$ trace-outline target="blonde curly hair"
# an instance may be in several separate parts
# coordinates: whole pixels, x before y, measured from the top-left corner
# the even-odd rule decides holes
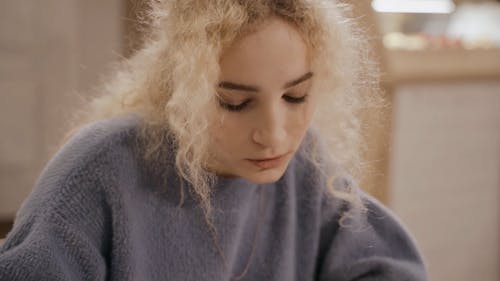
[[[214,106],[214,95],[220,71],[219,60],[225,49],[238,39],[254,30],[271,17],[278,17],[293,24],[303,37],[310,51],[312,69],[316,78],[315,88],[321,98],[312,123],[316,139],[323,143],[322,149],[315,140],[304,152],[310,161],[328,178],[326,188],[334,196],[363,208],[356,188],[336,188],[334,182],[349,174],[359,179],[362,147],[358,114],[361,109],[375,105],[380,98],[378,94],[377,67],[370,58],[368,44],[354,21],[349,19],[349,6],[332,0],[215,0],[208,1],[193,0],[158,0],[150,2],[147,17],[150,21],[151,31],[142,48],[118,67],[112,79],[102,87],[102,94],[92,100],[80,120],[81,124],[113,116],[133,113],[139,115],[145,123],[141,131],[145,145],[144,157],[157,162],[165,152],[165,142],[171,135],[176,149],[175,164],[177,172],[192,188],[209,219],[211,212],[210,194],[215,177],[204,168],[209,142],[209,118]],[[320,164],[326,158],[336,163],[334,168]]]

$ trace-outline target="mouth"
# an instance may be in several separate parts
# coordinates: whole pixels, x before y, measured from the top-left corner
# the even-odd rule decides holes
[[[282,165],[286,159],[286,156],[290,153],[287,153],[273,157],[257,159],[247,159],[248,161],[257,166],[260,168],[267,169],[274,168],[278,167]]]

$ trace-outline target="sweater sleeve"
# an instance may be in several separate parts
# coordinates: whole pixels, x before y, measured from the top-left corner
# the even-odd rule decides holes
[[[109,182],[104,180],[111,172],[102,169],[106,159],[100,151],[104,151],[102,141],[97,143],[96,130],[93,129],[75,138],[55,155],[43,171],[32,192],[24,202],[17,214],[13,228],[0,248],[0,281],[33,280],[105,280],[110,246],[112,221],[110,199]]]
[[[363,194],[366,212],[346,212],[344,218],[339,224],[339,212],[335,215],[328,211],[329,205],[324,203],[325,215],[323,222],[320,246],[320,252],[318,274],[318,280],[325,281],[329,280],[344,281],[420,281],[427,280],[426,270],[420,255],[413,240],[392,213],[374,199]]]
[[[0,281],[35,280],[104,280],[106,273],[106,264],[104,256],[107,247],[105,239],[103,208],[98,206],[96,198],[88,197],[78,193],[69,194],[65,188],[56,188],[63,193],[66,200],[57,197],[54,202],[47,198],[41,199],[41,194],[36,190],[24,204],[23,209],[19,212],[13,229],[9,234],[5,242],[0,248]]]

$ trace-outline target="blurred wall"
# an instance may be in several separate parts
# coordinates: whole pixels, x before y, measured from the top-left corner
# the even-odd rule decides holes
[[[0,186],[0,220],[11,220],[22,201],[30,191],[36,178],[44,164],[56,148],[66,128],[68,118],[90,88],[98,82],[98,77],[105,71],[108,64],[117,59],[122,51],[122,1],[118,0],[99,1],[95,0],[40,0],[2,0],[0,4]]]
[[[500,77],[496,79],[470,79],[434,81],[424,81],[400,84],[396,87],[394,107],[394,121],[393,144],[391,156],[391,206],[407,225],[419,244],[429,268],[431,280],[443,280],[466,281],[470,280],[493,281],[500,280],[500,132]]]

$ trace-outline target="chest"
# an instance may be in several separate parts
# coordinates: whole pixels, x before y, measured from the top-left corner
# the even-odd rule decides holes
[[[110,275],[121,278],[115,280],[313,280],[319,243],[319,215],[311,202],[288,198],[278,198],[272,193],[263,192],[255,199],[232,204],[220,205],[214,209],[212,225],[208,223],[200,208],[150,208],[138,209],[124,217],[123,225],[119,223],[121,230],[118,236],[122,235],[121,240],[123,249],[118,249],[111,253],[118,266],[126,265],[127,273]]]

